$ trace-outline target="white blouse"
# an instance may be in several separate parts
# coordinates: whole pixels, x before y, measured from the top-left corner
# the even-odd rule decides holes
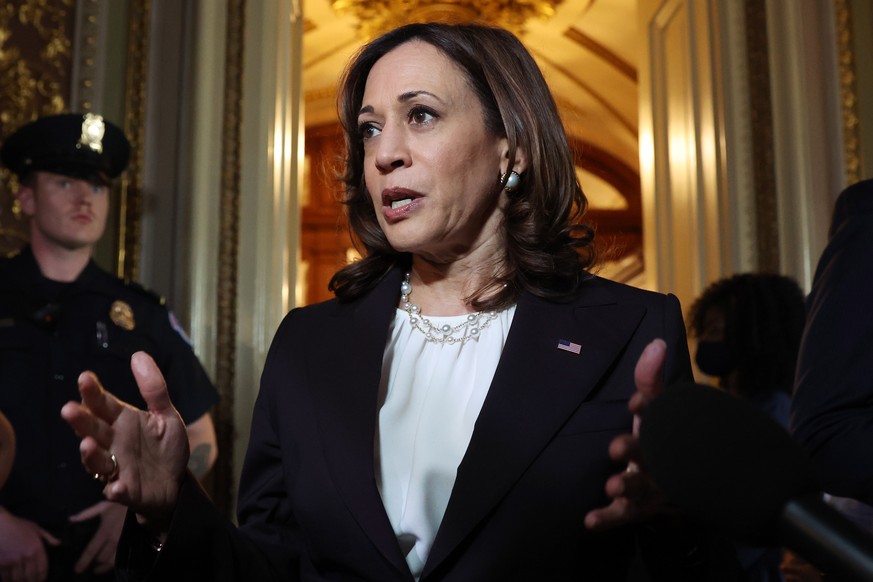
[[[420,575],[443,516],[454,484],[457,469],[470,441],[474,426],[494,375],[515,311],[515,306],[503,311],[475,338],[464,343],[442,344],[425,341],[425,335],[411,325],[407,311],[397,309],[384,355],[380,391],[380,407],[375,448],[377,480],[385,508],[411,571],[416,578]],[[447,317],[427,316],[434,326],[459,324],[467,317],[462,315]]]

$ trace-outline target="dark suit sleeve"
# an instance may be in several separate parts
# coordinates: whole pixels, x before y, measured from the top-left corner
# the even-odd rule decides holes
[[[129,511],[116,554],[116,579],[125,582],[179,582],[195,580],[208,580],[216,582],[273,581],[291,581],[298,580],[287,572],[279,574],[266,555],[254,542],[231,524],[211,502],[193,477],[189,476],[183,484],[167,538],[160,552],[155,551],[151,535],[137,523],[133,513]]]
[[[820,260],[808,302],[808,321],[800,349],[791,417],[791,431],[812,456],[825,489],[834,494],[873,502],[873,464],[867,462],[873,441],[873,181],[866,181],[849,188],[841,196],[836,205],[830,240]]]
[[[279,471],[273,471],[270,478],[259,481],[260,489],[248,506],[248,513],[258,513],[252,507],[253,502],[261,512],[246,525],[238,529],[213,505],[194,477],[189,475],[183,484],[166,541],[160,552],[154,551],[150,535],[138,525],[133,514],[129,513],[120,539],[116,557],[116,575],[118,580],[125,582],[187,582],[193,580],[209,580],[213,582],[247,582],[254,579],[263,582],[293,582],[299,579],[298,553],[291,540],[295,538],[292,522],[281,516],[284,494],[276,480]]]
[[[209,580],[219,582],[245,582],[250,580],[292,582],[300,578],[298,534],[296,524],[291,513],[282,468],[281,452],[275,429],[276,418],[269,397],[273,390],[264,388],[263,384],[253,413],[252,430],[240,485],[239,514],[240,527],[236,528],[211,502],[190,474],[183,484],[165,544],[159,553],[155,553],[144,533],[129,516],[119,544],[116,567],[120,580],[139,581],[172,581]],[[281,352],[282,327],[274,341],[265,366],[264,377],[269,377],[277,351]]]

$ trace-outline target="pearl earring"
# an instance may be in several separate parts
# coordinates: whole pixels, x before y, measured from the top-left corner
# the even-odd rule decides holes
[[[506,180],[504,188],[508,193],[514,192],[518,188],[520,184],[520,175],[514,171],[510,171],[508,178],[507,178],[505,173],[501,175],[501,181]]]

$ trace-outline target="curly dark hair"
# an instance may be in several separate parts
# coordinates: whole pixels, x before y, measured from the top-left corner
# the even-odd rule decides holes
[[[805,295],[794,279],[779,274],[759,273],[743,273],[712,283],[691,307],[689,315],[689,330],[692,336],[699,337],[704,333],[707,312],[713,308],[723,309],[725,321],[725,338],[736,366],[738,395],[748,397],[774,390],[792,393],[797,356],[806,318]]]
[[[514,303],[521,292],[527,291],[544,298],[558,299],[575,293],[595,261],[594,230],[580,222],[588,204],[576,176],[573,156],[555,102],[537,65],[522,43],[509,31],[476,24],[455,25],[430,23],[405,25],[366,44],[348,66],[341,80],[338,107],[346,144],[344,200],[353,241],[364,258],[343,268],[332,277],[329,287],[340,300],[353,299],[367,292],[395,265],[409,265],[411,257],[393,250],[379,224],[364,180],[364,152],[357,121],[369,72],[378,60],[393,49],[414,39],[431,44],[455,63],[464,74],[484,109],[484,125],[495,135],[508,138],[508,160],[514,160],[518,147],[528,154],[529,166],[522,176],[520,187],[510,195],[503,219],[506,257],[498,276],[468,299],[476,309],[498,309]],[[497,179],[495,168],[495,189],[503,186]]]

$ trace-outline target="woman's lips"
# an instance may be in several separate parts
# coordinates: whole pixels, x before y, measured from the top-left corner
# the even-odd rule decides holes
[[[394,222],[403,219],[421,205],[422,195],[416,192],[405,189],[387,189],[382,191],[382,209],[384,217],[390,222]]]

